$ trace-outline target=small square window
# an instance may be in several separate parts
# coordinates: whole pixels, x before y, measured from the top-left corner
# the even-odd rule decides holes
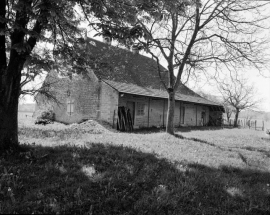
[[[137,105],[137,116],[141,116],[145,115],[145,104],[143,103],[138,102]]]

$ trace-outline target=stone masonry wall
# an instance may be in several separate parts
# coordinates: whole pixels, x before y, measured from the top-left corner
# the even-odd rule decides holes
[[[134,128],[147,127],[161,127],[166,126],[168,103],[167,99],[152,98],[120,93],[104,82],[98,80],[91,70],[87,75],[83,76],[79,75],[73,76],[72,79],[59,77],[56,73],[52,73],[44,80],[47,82],[53,83],[50,90],[60,103],[57,104],[43,100],[42,96],[38,96],[38,102],[37,109],[42,110],[51,109],[55,112],[56,120],[65,123],[73,123],[88,119],[99,119],[107,122],[112,125],[116,126],[117,115],[119,106],[127,106],[130,102],[134,104]],[[209,107],[202,105],[198,105],[176,101],[175,104],[175,114],[174,123],[176,127],[180,126],[202,126],[202,112],[205,112],[205,126],[209,121]],[[184,123],[180,125],[180,104],[185,107]],[[74,106],[74,112],[70,114],[67,111],[67,102],[72,99]],[[144,105],[144,115],[138,115],[137,108],[139,103]]]
[[[119,92],[114,89],[107,84],[103,82],[101,82],[101,88],[100,105],[99,110],[100,108],[100,120],[105,121],[112,125],[115,124],[116,126],[116,118],[118,111],[118,102]]]
[[[56,73],[52,73],[46,78],[45,82],[53,83],[50,88],[50,92],[57,98],[59,104],[50,102],[50,105],[55,113],[56,121],[67,123],[72,123],[79,122],[86,119],[96,119],[98,113],[97,111],[99,95],[99,82],[95,76],[83,75],[73,75],[71,79],[66,77],[59,77]],[[70,114],[67,111],[67,104],[70,99],[74,104],[74,112]],[[40,99],[39,109],[44,108],[44,101]]]
[[[168,106],[168,101],[165,99],[152,98],[140,96],[124,94],[121,94],[124,96],[120,96],[119,102],[119,106],[123,106],[127,107],[127,103],[130,102],[134,102],[135,104],[134,128],[149,127],[162,127],[166,125],[166,121]],[[180,102],[176,102],[175,107],[175,119],[174,123],[176,127],[179,126],[180,122]],[[144,115],[138,115],[137,110],[138,103],[143,103],[144,105]]]
[[[192,104],[186,104],[186,103],[182,105],[186,108],[185,109],[184,124],[181,125],[186,126],[203,126],[202,120],[201,115],[202,117],[202,112],[205,112],[205,120],[204,125],[208,125],[207,124],[209,121],[209,109],[207,106]]]

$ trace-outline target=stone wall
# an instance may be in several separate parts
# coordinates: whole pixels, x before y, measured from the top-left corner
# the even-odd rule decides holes
[[[66,77],[61,77],[56,73],[52,72],[46,77],[45,83],[51,83],[50,91],[56,98],[58,102],[49,102],[41,96],[39,96],[38,101],[38,105],[37,109],[52,109],[55,113],[56,121],[67,123],[79,122],[86,119],[96,119],[98,115],[98,108],[100,84],[98,80],[95,76],[91,75],[91,70],[89,75],[73,75],[71,79]],[[68,106],[68,101],[72,101],[74,108],[74,113],[67,113]]]
[[[167,99],[152,98],[140,96],[125,94],[120,94],[119,101],[119,106],[123,106],[127,107],[129,101],[130,102],[134,102],[135,109],[134,120],[134,128],[149,127],[162,127],[166,126],[167,117],[168,103]],[[180,102],[176,100],[175,107],[175,114],[174,123],[177,128],[180,124]],[[138,114],[138,103],[143,104],[144,104],[144,114],[142,115]]]
[[[105,121],[112,125],[116,125],[116,117],[118,113],[118,101],[119,95],[118,91],[117,91],[104,82],[101,81],[101,85],[100,104],[99,108],[100,112],[100,116],[99,119],[103,121]]]
[[[193,104],[188,104],[186,103],[182,105],[185,107],[185,117],[183,126],[204,126],[208,124],[209,120],[209,107],[201,105]],[[204,120],[202,120],[202,112],[205,112],[204,116]]]
[[[65,123],[73,123],[82,121],[88,119],[97,119],[108,122],[110,124],[116,126],[116,122],[118,113],[118,107],[123,106],[127,107],[131,105],[134,109],[134,128],[149,127],[161,127],[166,126],[168,103],[167,99],[152,98],[141,96],[119,93],[105,82],[99,80],[91,71],[86,75],[76,75],[71,78],[58,77],[57,73],[52,73],[46,78],[45,82],[53,83],[50,88],[50,92],[57,98],[58,103],[46,101],[42,96],[38,95],[38,103],[36,112],[39,110],[51,109],[55,112],[56,120]],[[198,126],[207,125],[209,121],[209,107],[202,105],[193,104],[185,102],[175,101],[175,111],[174,124],[176,127],[181,126]],[[72,101],[74,108],[74,112],[68,114],[68,101]],[[181,107],[185,107],[184,123],[181,123]],[[214,118],[218,117],[218,113],[213,113],[210,115]],[[202,112],[205,112],[204,124],[202,120]],[[143,105],[144,110],[138,111],[138,107]]]
[[[148,127],[148,105],[149,99],[146,97],[139,96],[126,94],[120,93],[119,100],[119,107],[122,106],[128,107],[127,106],[129,101],[130,102],[134,102],[135,109],[134,118],[134,128],[147,127]],[[137,109],[138,103],[144,104],[144,115],[138,115]]]

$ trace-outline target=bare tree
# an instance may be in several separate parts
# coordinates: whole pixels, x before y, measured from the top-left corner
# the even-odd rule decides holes
[[[227,120],[228,123],[230,119],[234,110],[230,104],[228,102],[224,101],[223,104],[224,107]]]
[[[261,29],[266,28],[266,24],[265,20],[269,17],[263,15],[262,11],[268,3],[260,1],[232,0],[171,0],[169,1],[160,1],[154,6],[152,10],[145,10],[137,14],[132,26],[138,33],[138,38],[131,38],[133,45],[145,50],[156,60],[160,77],[164,87],[168,93],[167,133],[174,134],[174,128],[175,93],[179,91],[178,86],[183,82],[182,77],[185,75],[190,76],[204,74],[209,75],[210,72],[219,72],[235,70],[245,67],[254,67],[260,70],[261,66],[267,62],[263,50],[267,42],[262,38],[256,37],[256,33]],[[161,62],[166,64],[168,76],[167,80],[162,79],[161,70],[159,66]],[[110,33],[115,38],[121,39],[123,36],[120,32],[115,31]],[[105,21],[100,25],[103,30],[114,23]],[[161,57],[157,57],[161,53]]]
[[[247,79],[235,77],[231,76],[229,79],[223,80],[219,84],[218,88],[223,97],[224,102],[232,107],[233,107],[235,113],[234,126],[235,127],[237,127],[237,123],[240,111],[247,109],[256,107],[260,102],[260,100],[256,98],[255,90],[253,85],[249,85],[247,81]]]

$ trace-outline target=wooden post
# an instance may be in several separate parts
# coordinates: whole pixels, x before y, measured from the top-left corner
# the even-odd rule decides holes
[[[196,106],[196,127],[197,125],[197,104]]]
[[[179,127],[181,127],[181,101],[180,103],[180,109],[179,122]]]
[[[257,121],[255,119],[255,131],[257,126]]]
[[[149,129],[149,125],[150,121],[149,123],[150,119],[149,115],[150,113],[150,98],[149,96],[148,105],[148,127]]]
[[[115,121],[115,111],[114,109],[113,120],[113,127],[114,129]]]
[[[164,98],[163,111],[163,127],[165,127],[164,116],[165,118],[165,104],[166,100]]]

